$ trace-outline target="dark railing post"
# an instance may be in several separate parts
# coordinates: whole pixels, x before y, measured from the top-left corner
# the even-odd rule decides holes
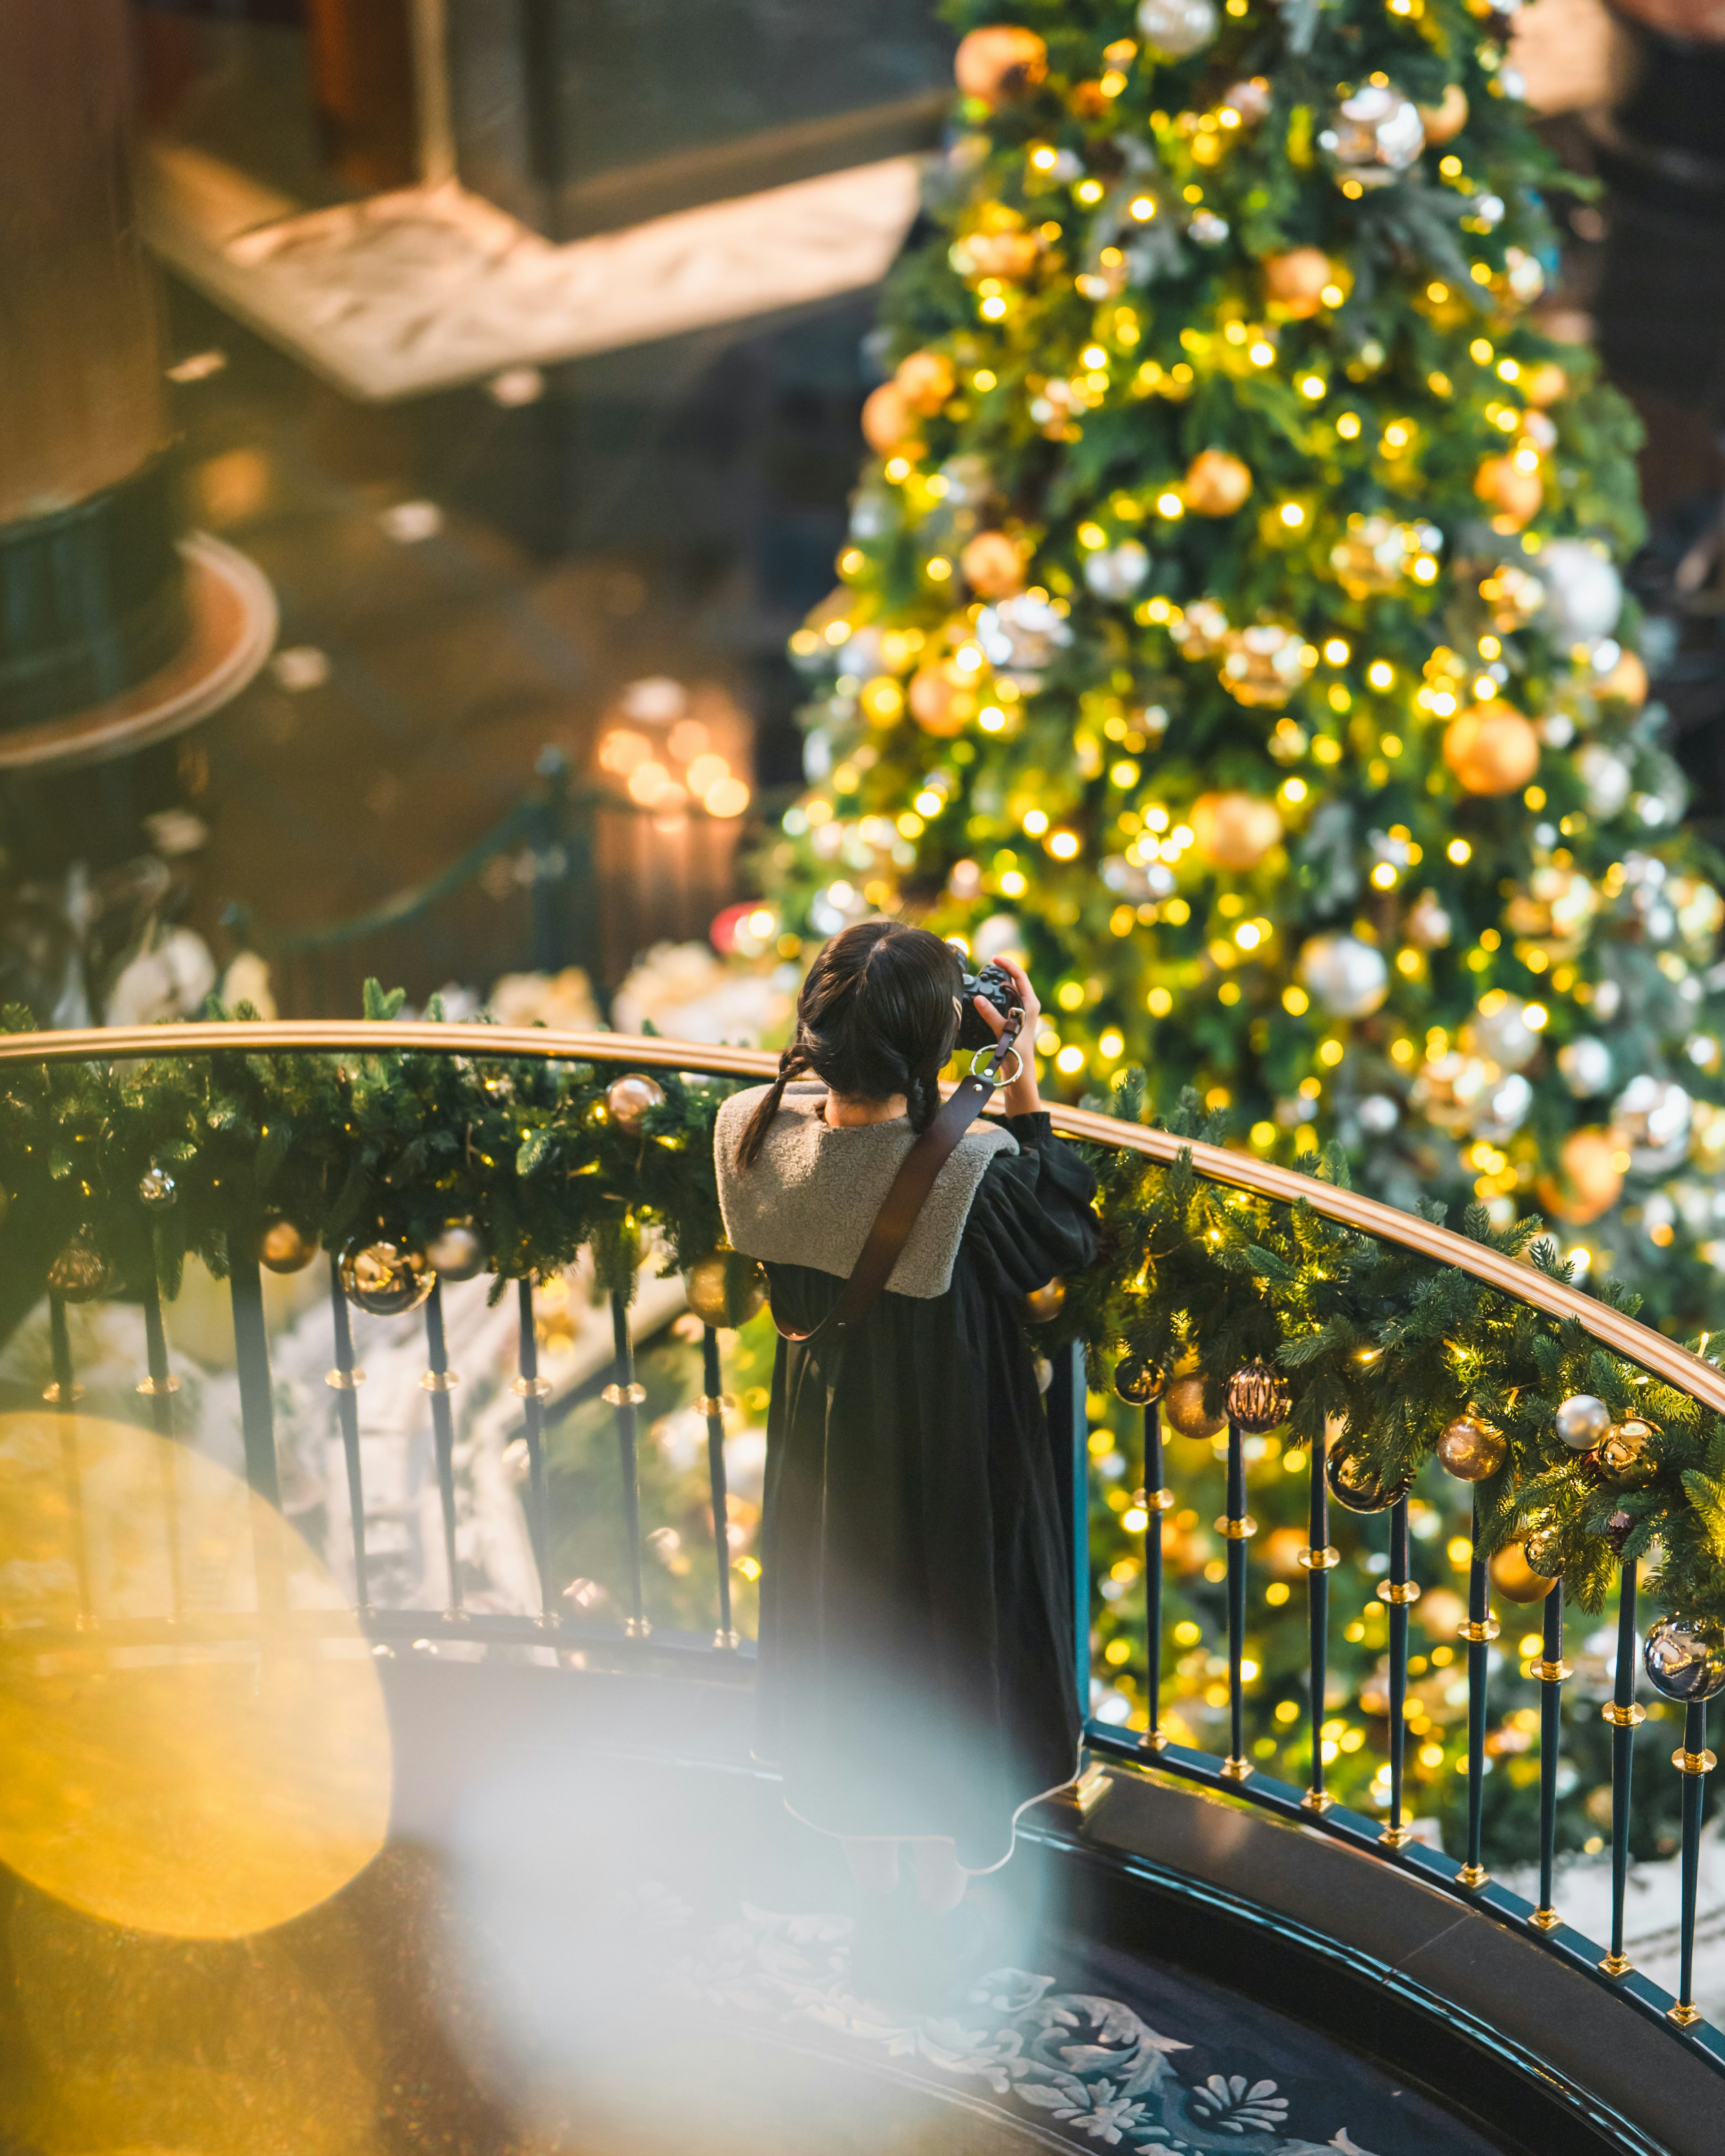
[[[369,1614],[371,1607],[357,1390],[365,1381],[365,1372],[356,1365],[347,1299],[342,1287],[339,1259],[332,1251],[329,1260],[335,1365],[326,1374],[326,1383],[336,1392],[338,1418],[341,1431],[348,1494],[357,1613]]]
[[[1404,1821],[1404,1806],[1409,1609],[1420,1591],[1409,1577],[1409,1502],[1404,1495],[1390,1509],[1389,1578],[1378,1589],[1379,1598],[1388,1605],[1389,1666],[1388,1743],[1390,1772],[1390,1819],[1378,1838],[1390,1848],[1402,1848],[1412,1837],[1413,1828]]]
[[[454,1432],[450,1394],[460,1378],[449,1369],[440,1281],[434,1286],[424,1306],[429,1368],[420,1378],[421,1385],[430,1395],[447,1578],[447,1615],[453,1618],[465,1615],[458,1556],[457,1510],[453,1457]]]
[[[1625,1905],[1627,1883],[1635,1732],[1646,1712],[1635,1699],[1636,1654],[1635,1625],[1639,1563],[1632,1559],[1623,1566],[1620,1576],[1619,1619],[1613,1698],[1601,1708],[1602,1717],[1612,1726],[1613,1850],[1612,1928],[1609,1951],[1599,1965],[1609,1976],[1622,1977],[1634,1967],[1625,1950]]]
[[[1563,1681],[1571,1672],[1562,1659],[1563,1639],[1563,1587],[1559,1578],[1547,1594],[1543,1610],[1542,1657],[1532,1671],[1541,1683],[1541,1785],[1539,1903],[1527,1921],[1537,1928],[1547,1932],[1556,1928],[1561,1921],[1553,1905],[1553,1881]]]
[[[1312,1439],[1309,1497],[1308,1546],[1300,1553],[1299,1561],[1308,1574],[1309,1702],[1311,1782],[1301,1801],[1305,1808],[1322,1814],[1334,1802],[1326,1786],[1322,1732],[1327,1685],[1328,1573],[1340,1563],[1340,1552],[1328,1543],[1327,1424]]]
[[[1088,1720],[1091,1693],[1091,1584],[1089,1542],[1089,1471],[1086,1379],[1082,1345],[1071,1342],[1055,1349],[1051,1358],[1052,1374],[1047,1394],[1048,1426],[1061,1505],[1070,1551],[1075,1667],[1081,1721]]]
[[[548,1495],[544,1447],[544,1403],[552,1390],[550,1382],[538,1374],[537,1345],[531,1279],[518,1281],[518,1373],[512,1388],[523,1402],[524,1431],[529,1464],[529,1531],[540,1583],[542,1621],[549,1626],[556,1620],[551,1544]]]
[[[703,1393],[698,1406],[706,1419],[711,1501],[713,1517],[719,1620],[714,1645],[721,1650],[737,1650],[740,1641],[733,1623],[731,1587],[727,1478],[724,1451],[723,1396],[719,1342],[716,1331],[710,1324],[703,1329]]]
[[[1245,1754],[1243,1676],[1247,1541],[1256,1532],[1255,1524],[1246,1512],[1243,1432],[1238,1421],[1230,1417],[1228,1426],[1227,1511],[1215,1524],[1226,1540],[1230,1712],[1230,1750],[1220,1772],[1230,1779],[1244,1782],[1253,1770]]]
[[[173,1395],[179,1389],[179,1380],[170,1372],[152,1239],[146,1254],[141,1283],[141,1298],[146,1331],[147,1376],[136,1385],[138,1393],[150,1400],[153,1427],[162,1442],[158,1450],[172,1604],[176,1618],[182,1612],[183,1584],[177,1500],[177,1480],[174,1434]]]
[[[1144,1558],[1147,1641],[1147,1727],[1141,1742],[1146,1751],[1163,1750],[1167,1741],[1160,1725],[1160,1692],[1163,1648],[1162,1607],[1163,1584],[1163,1531],[1164,1514],[1173,1504],[1173,1492],[1163,1486],[1164,1461],[1159,1402],[1153,1399],[1143,1409],[1143,1460]]]
[[[1468,1816],[1466,1860],[1458,1873],[1458,1883],[1471,1890],[1483,1885],[1489,1876],[1482,1861],[1483,1790],[1489,1648],[1501,1629],[1489,1610],[1487,1566],[1479,1550],[1480,1519],[1477,1496],[1471,1517],[1469,1614],[1460,1632],[1467,1647],[1468,1732]]]
[[[62,1469],[73,1540],[73,1552],[78,1591],[78,1623],[84,1627],[94,1623],[90,1562],[82,1496],[74,1407],[83,1389],[75,1383],[64,1297],[51,1291],[49,1296],[51,1353],[54,1375],[44,1396],[55,1409],[59,1428]]]
[[[1686,1706],[1683,1744],[1672,1756],[1673,1763],[1684,1776],[1681,1810],[1681,1902],[1678,1997],[1668,2011],[1668,2018],[1682,2027],[1702,2019],[1693,2000],[1694,1952],[1699,1856],[1706,1775],[1717,1764],[1715,1755],[1707,1748],[1707,1705],[1702,1700]]]
[[[614,1378],[601,1396],[614,1409],[618,1437],[628,1557],[630,1614],[624,1625],[627,1637],[645,1639],[651,1629],[644,1613],[640,1530],[636,1417],[636,1409],[646,1399],[645,1389],[634,1378],[627,1297],[619,1291],[610,1296],[614,1326]]]

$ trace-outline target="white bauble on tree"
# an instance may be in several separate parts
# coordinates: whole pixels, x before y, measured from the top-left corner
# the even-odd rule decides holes
[[[1559,1052],[1558,1059],[1558,1070],[1569,1092],[1578,1099],[1591,1098],[1603,1093],[1610,1085],[1614,1073],[1611,1053],[1604,1042],[1592,1035],[1580,1035],[1569,1041]]]
[[[1425,146],[1425,130],[1418,108],[1411,100],[1388,84],[1369,84],[1339,103],[1319,137],[1319,146],[1328,153],[1342,181],[1353,181],[1364,189],[1389,184],[1415,162]]]
[[[1627,801],[1632,782],[1629,762],[1600,742],[1595,742],[1586,744],[1575,757],[1576,768],[1587,790],[1589,811],[1598,819],[1607,819],[1618,813]]]
[[[1541,622],[1553,641],[1563,646],[1591,643],[1612,633],[1620,615],[1623,601],[1622,579],[1612,562],[1601,557],[1586,541],[1571,538],[1549,541],[1539,554],[1538,573],[1547,594]]]
[[[1686,1089],[1675,1082],[1645,1072],[1630,1079],[1612,1105],[1610,1129],[1613,1138],[1629,1152],[1630,1165],[1641,1173],[1658,1172],[1676,1165],[1687,1151],[1693,1104]]]
[[[1139,541],[1128,539],[1091,554],[1084,562],[1085,583],[1092,593],[1101,599],[1122,601],[1131,598],[1142,585],[1149,572],[1151,564],[1149,552]]]
[[[1530,1006],[1520,998],[1498,993],[1486,996],[1462,1029],[1461,1040],[1464,1050],[1497,1065],[1504,1071],[1517,1071],[1532,1060],[1542,1042],[1539,1030],[1527,1022]]]
[[[1214,35],[1218,22],[1218,11],[1212,0],[1141,0],[1137,11],[1137,23],[1149,47],[1160,57],[1176,59],[1186,57],[1207,45]]]
[[[1382,1006],[1389,992],[1389,969],[1380,951],[1350,934],[1325,934],[1309,938],[1301,949],[1297,971],[1301,983],[1328,1016],[1353,1019],[1370,1014]]]

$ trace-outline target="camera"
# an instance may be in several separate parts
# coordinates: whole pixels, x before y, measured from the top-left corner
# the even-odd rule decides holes
[[[977,973],[964,973],[963,978],[963,999],[957,1047],[963,1051],[972,1051],[993,1046],[996,1036],[974,1007],[973,998],[979,996],[1005,1019],[1019,1004],[1019,993],[1010,977],[999,963],[990,963],[982,967]]]

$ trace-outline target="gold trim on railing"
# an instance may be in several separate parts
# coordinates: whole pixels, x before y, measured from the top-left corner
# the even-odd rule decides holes
[[[1196,1172],[1205,1178],[1280,1202],[1302,1201],[1326,1218],[1450,1265],[1554,1317],[1574,1320],[1604,1345],[1717,1412],[1725,1413],[1725,1373],[1635,1321],[1528,1266],[1376,1199],[1230,1149],[1197,1142],[1096,1113],[1055,1106],[1050,1111],[1057,1127],[1071,1137],[1132,1150],[1167,1163],[1189,1149]],[[768,1051],[611,1034],[553,1034],[545,1029],[401,1021],[296,1021],[260,1023],[202,1023],[0,1035],[0,1063],[103,1060],[196,1052],[420,1052],[614,1062],[767,1081],[777,1075],[778,1059]]]

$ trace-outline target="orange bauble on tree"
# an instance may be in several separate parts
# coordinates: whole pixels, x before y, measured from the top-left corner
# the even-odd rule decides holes
[[[1627,1158],[1613,1134],[1603,1127],[1591,1126],[1574,1130],[1564,1139],[1559,1150],[1558,1177],[1543,1178],[1537,1194],[1546,1209],[1573,1225],[1584,1226],[1601,1217],[1617,1203],[1623,1188]]]
[[[916,437],[917,420],[896,380],[878,385],[865,402],[861,415],[861,432],[870,447],[881,455],[891,454]]]
[[[907,408],[920,415],[932,416],[938,413],[952,395],[957,382],[952,364],[942,354],[919,351],[907,356],[896,368],[894,381]]]
[[[1543,485],[1538,470],[1524,469],[1511,455],[1490,457],[1482,462],[1475,478],[1476,495],[1500,512],[1497,521],[1509,530],[1519,530],[1538,512],[1543,500]]]
[[[1203,794],[1194,802],[1189,814],[1195,846],[1202,859],[1213,866],[1240,872],[1255,868],[1283,838],[1282,819],[1273,803],[1241,792],[1219,792]]]
[[[1188,506],[1199,515],[1219,517],[1231,515],[1244,504],[1252,492],[1253,480],[1250,469],[1242,460],[1224,451],[1210,449],[1200,452],[1192,461],[1184,481],[1183,494]]]
[[[990,531],[978,533],[966,546],[960,557],[960,567],[966,581],[979,597],[993,599],[1013,596],[1024,587],[1024,562],[1018,544],[1004,531]]]
[[[1466,792],[1482,796],[1499,795],[1519,789],[1530,781],[1540,763],[1540,743],[1537,732],[1525,716],[1507,704],[1494,703],[1474,705],[1457,716],[1445,732],[1443,759]]]
[[[1303,247],[1265,258],[1263,264],[1266,290],[1269,300],[1290,319],[1307,319],[1318,313],[1324,304],[1323,293],[1335,285],[1336,269],[1328,255],[1316,247]]]
[[[996,23],[970,31],[959,44],[954,59],[955,80],[962,92],[992,105],[1011,102],[1029,94],[1045,80],[1047,72],[1047,48],[1042,38],[1022,26]]]

